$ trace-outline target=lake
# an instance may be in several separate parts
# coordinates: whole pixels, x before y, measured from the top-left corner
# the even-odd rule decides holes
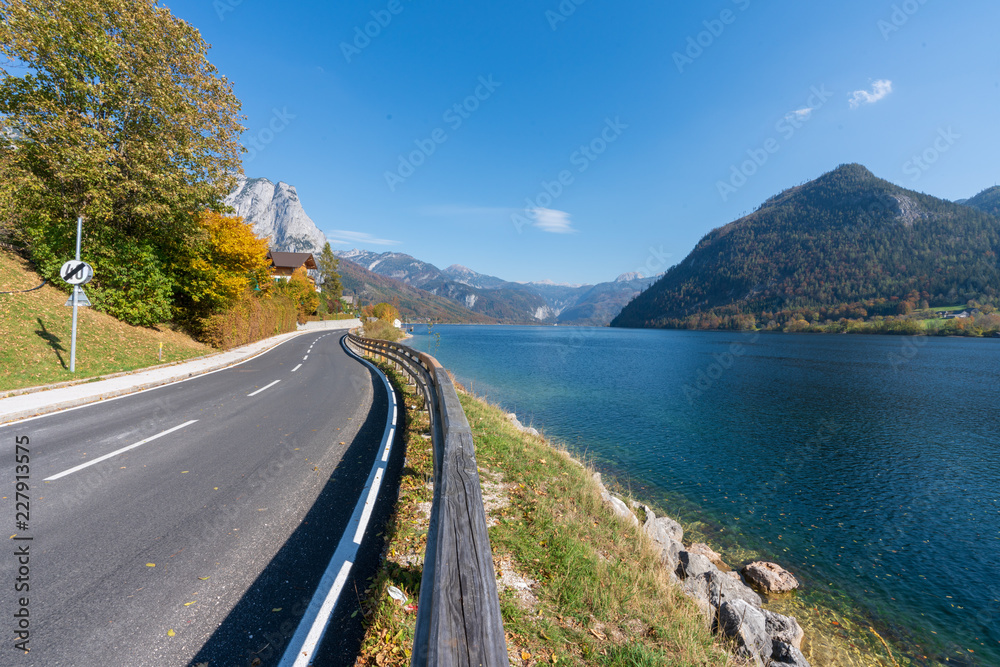
[[[772,559],[797,574],[803,590],[772,608],[795,615],[806,629],[813,665],[893,665],[885,647],[890,644],[899,664],[1000,665],[1000,340],[626,330],[604,328],[417,325],[409,345],[436,356],[468,389],[516,413],[521,420],[613,476],[623,488],[682,520],[691,538],[708,540],[735,567],[756,558]]]

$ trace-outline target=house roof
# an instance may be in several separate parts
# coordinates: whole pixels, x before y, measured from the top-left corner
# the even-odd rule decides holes
[[[316,269],[318,268],[312,253],[271,252],[268,252],[267,258],[271,261],[273,266],[277,268],[288,268],[294,270],[304,265],[308,269]]]

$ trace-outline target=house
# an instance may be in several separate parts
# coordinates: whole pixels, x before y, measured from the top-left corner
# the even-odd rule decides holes
[[[348,305],[352,305],[351,306],[355,305],[355,297],[353,296],[341,296],[341,301]]]
[[[402,324],[400,320],[397,318],[393,320],[393,326],[398,329],[402,329]]]
[[[304,266],[310,279],[315,285],[318,268],[315,259],[311,253],[301,253],[268,251],[267,259],[271,261],[271,275],[274,280],[289,280],[294,271]]]

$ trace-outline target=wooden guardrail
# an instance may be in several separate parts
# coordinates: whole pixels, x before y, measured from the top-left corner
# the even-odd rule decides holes
[[[430,417],[433,443],[434,491],[418,608],[411,666],[416,667],[434,666],[449,667],[507,667],[509,663],[472,435],[450,376],[433,357],[403,345],[347,334],[348,343],[356,352],[377,356],[395,364],[414,379],[424,396]]]

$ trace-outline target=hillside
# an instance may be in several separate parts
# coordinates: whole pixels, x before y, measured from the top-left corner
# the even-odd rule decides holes
[[[963,204],[991,214],[1000,217],[1000,186],[995,186],[985,190],[974,197],[963,201]]]
[[[227,196],[225,203],[234,208],[236,215],[244,219],[258,237],[269,237],[271,250],[320,253],[326,241],[326,237],[304,210],[295,187],[283,182],[273,183],[265,178],[248,179],[240,174],[235,190]]]
[[[67,293],[47,283],[41,289],[13,294],[0,294],[0,385],[0,391],[82,379],[150,366],[157,364],[159,344],[163,342],[163,362],[170,362],[211,353],[211,348],[175,331],[131,326],[89,308],[79,308],[76,373],[70,374],[71,324],[72,309],[65,306]],[[22,257],[6,250],[0,250],[0,292],[28,290],[42,284],[42,279]]]
[[[914,307],[951,305],[971,300],[996,304],[1000,295],[1000,219],[972,208],[904,189],[874,176],[861,165],[844,165],[808,183],[782,192],[768,200],[755,212],[707,234],[681,263],[675,267],[623,309],[611,326],[656,327],[745,328],[798,317],[813,321],[903,313]]]
[[[362,266],[348,259],[340,258],[338,268],[344,296],[356,296],[365,304],[383,302],[397,304],[403,320],[427,320],[435,322],[492,324],[495,320],[470,310],[446,298],[432,294],[395,279],[374,273]]]

